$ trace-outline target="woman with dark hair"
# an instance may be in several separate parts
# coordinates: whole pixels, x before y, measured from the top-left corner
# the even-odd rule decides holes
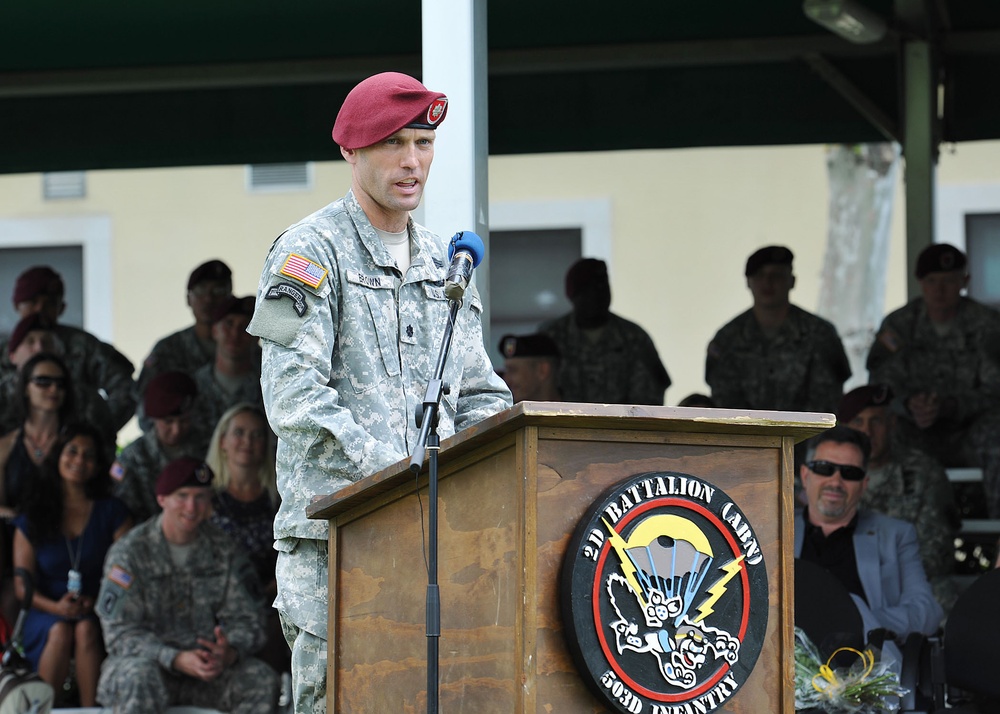
[[[61,426],[69,421],[73,413],[73,402],[69,371],[61,358],[54,354],[42,352],[32,357],[22,367],[19,376],[17,392],[19,399],[15,405],[19,427],[0,438],[0,518],[12,518],[18,510],[27,485],[38,477],[39,468],[55,442]]]
[[[64,428],[40,472],[39,478],[27,486],[21,515],[15,519],[14,566],[31,572],[35,583],[35,595],[24,625],[24,653],[43,679],[60,692],[69,672],[70,662],[74,658],[81,707],[95,707],[97,684],[104,652],[99,623],[93,611],[102,576],[103,563],[109,547],[132,526],[125,504],[112,496],[108,462],[102,450],[103,436],[99,430],[86,424],[72,423]],[[18,598],[23,597],[23,585],[19,579],[16,584]]]

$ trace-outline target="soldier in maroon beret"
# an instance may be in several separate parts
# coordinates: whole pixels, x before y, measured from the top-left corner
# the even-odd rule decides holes
[[[405,74],[385,72],[364,79],[346,95],[331,133],[351,171],[351,191],[288,228],[273,244],[262,271],[255,310],[247,332],[261,338],[261,376],[267,416],[277,435],[277,486],[281,499],[274,525],[277,593],[275,602],[292,655],[294,711],[324,711],[327,658],[327,523],[306,519],[306,508],[314,495],[332,493],[409,455],[416,444],[411,405],[423,401],[427,375],[432,374],[449,305],[443,291],[449,258],[447,242],[411,219],[420,202],[434,156],[436,130],[447,116],[448,97]],[[447,373],[451,398],[438,417],[442,437],[499,412],[510,404],[510,393],[491,365],[482,340],[481,300],[471,284],[456,320]]]
[[[84,415],[104,432],[112,443],[117,432],[132,416],[135,409],[133,366],[129,360],[112,345],[104,342],[81,328],[58,322],[67,307],[64,298],[65,284],[59,273],[49,266],[39,264],[24,271],[16,279],[11,300],[21,320],[36,314],[39,323],[50,330],[77,386],[95,395],[101,394],[101,404],[95,404],[95,412]],[[0,380],[16,371],[16,366],[8,358],[8,349],[1,349],[0,354]]]

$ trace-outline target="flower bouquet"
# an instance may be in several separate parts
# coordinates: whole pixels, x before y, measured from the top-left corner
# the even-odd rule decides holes
[[[819,709],[828,714],[877,714],[896,711],[899,705],[898,698],[909,691],[900,685],[898,676],[886,662],[876,661],[876,654],[869,648],[862,651],[851,648],[842,648],[835,651],[825,663],[821,660],[818,650],[801,629],[795,627],[795,710]],[[857,655],[857,659],[848,667],[832,668],[832,661],[837,654],[845,651]]]

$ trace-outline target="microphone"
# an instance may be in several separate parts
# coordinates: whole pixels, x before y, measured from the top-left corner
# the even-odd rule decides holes
[[[449,259],[451,263],[445,279],[444,288],[445,296],[451,301],[461,302],[474,270],[481,262],[485,252],[485,247],[481,238],[476,234],[470,231],[463,231],[455,234],[451,239],[449,246]]]

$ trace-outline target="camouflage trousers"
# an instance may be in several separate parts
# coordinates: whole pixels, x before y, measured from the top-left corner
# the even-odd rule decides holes
[[[278,593],[274,606],[278,610],[283,633],[291,652],[292,698],[295,714],[326,714],[328,571],[328,550],[326,541],[290,538],[278,540],[275,545],[278,555],[276,570]]]
[[[244,657],[228,668],[216,679],[206,682],[178,673],[164,670],[157,661],[142,656],[108,657],[103,664],[98,689],[97,700],[104,706],[111,706],[115,714],[164,714],[169,706],[184,705],[212,708],[233,714],[275,714],[279,689],[279,676],[267,665],[253,657]]]
[[[991,411],[980,415],[966,424],[961,425],[944,423],[938,423],[923,431],[907,419],[897,419],[896,439],[903,445],[915,447],[934,457],[946,467],[972,466],[982,468],[987,511],[990,518],[1000,518],[1000,412]]]

